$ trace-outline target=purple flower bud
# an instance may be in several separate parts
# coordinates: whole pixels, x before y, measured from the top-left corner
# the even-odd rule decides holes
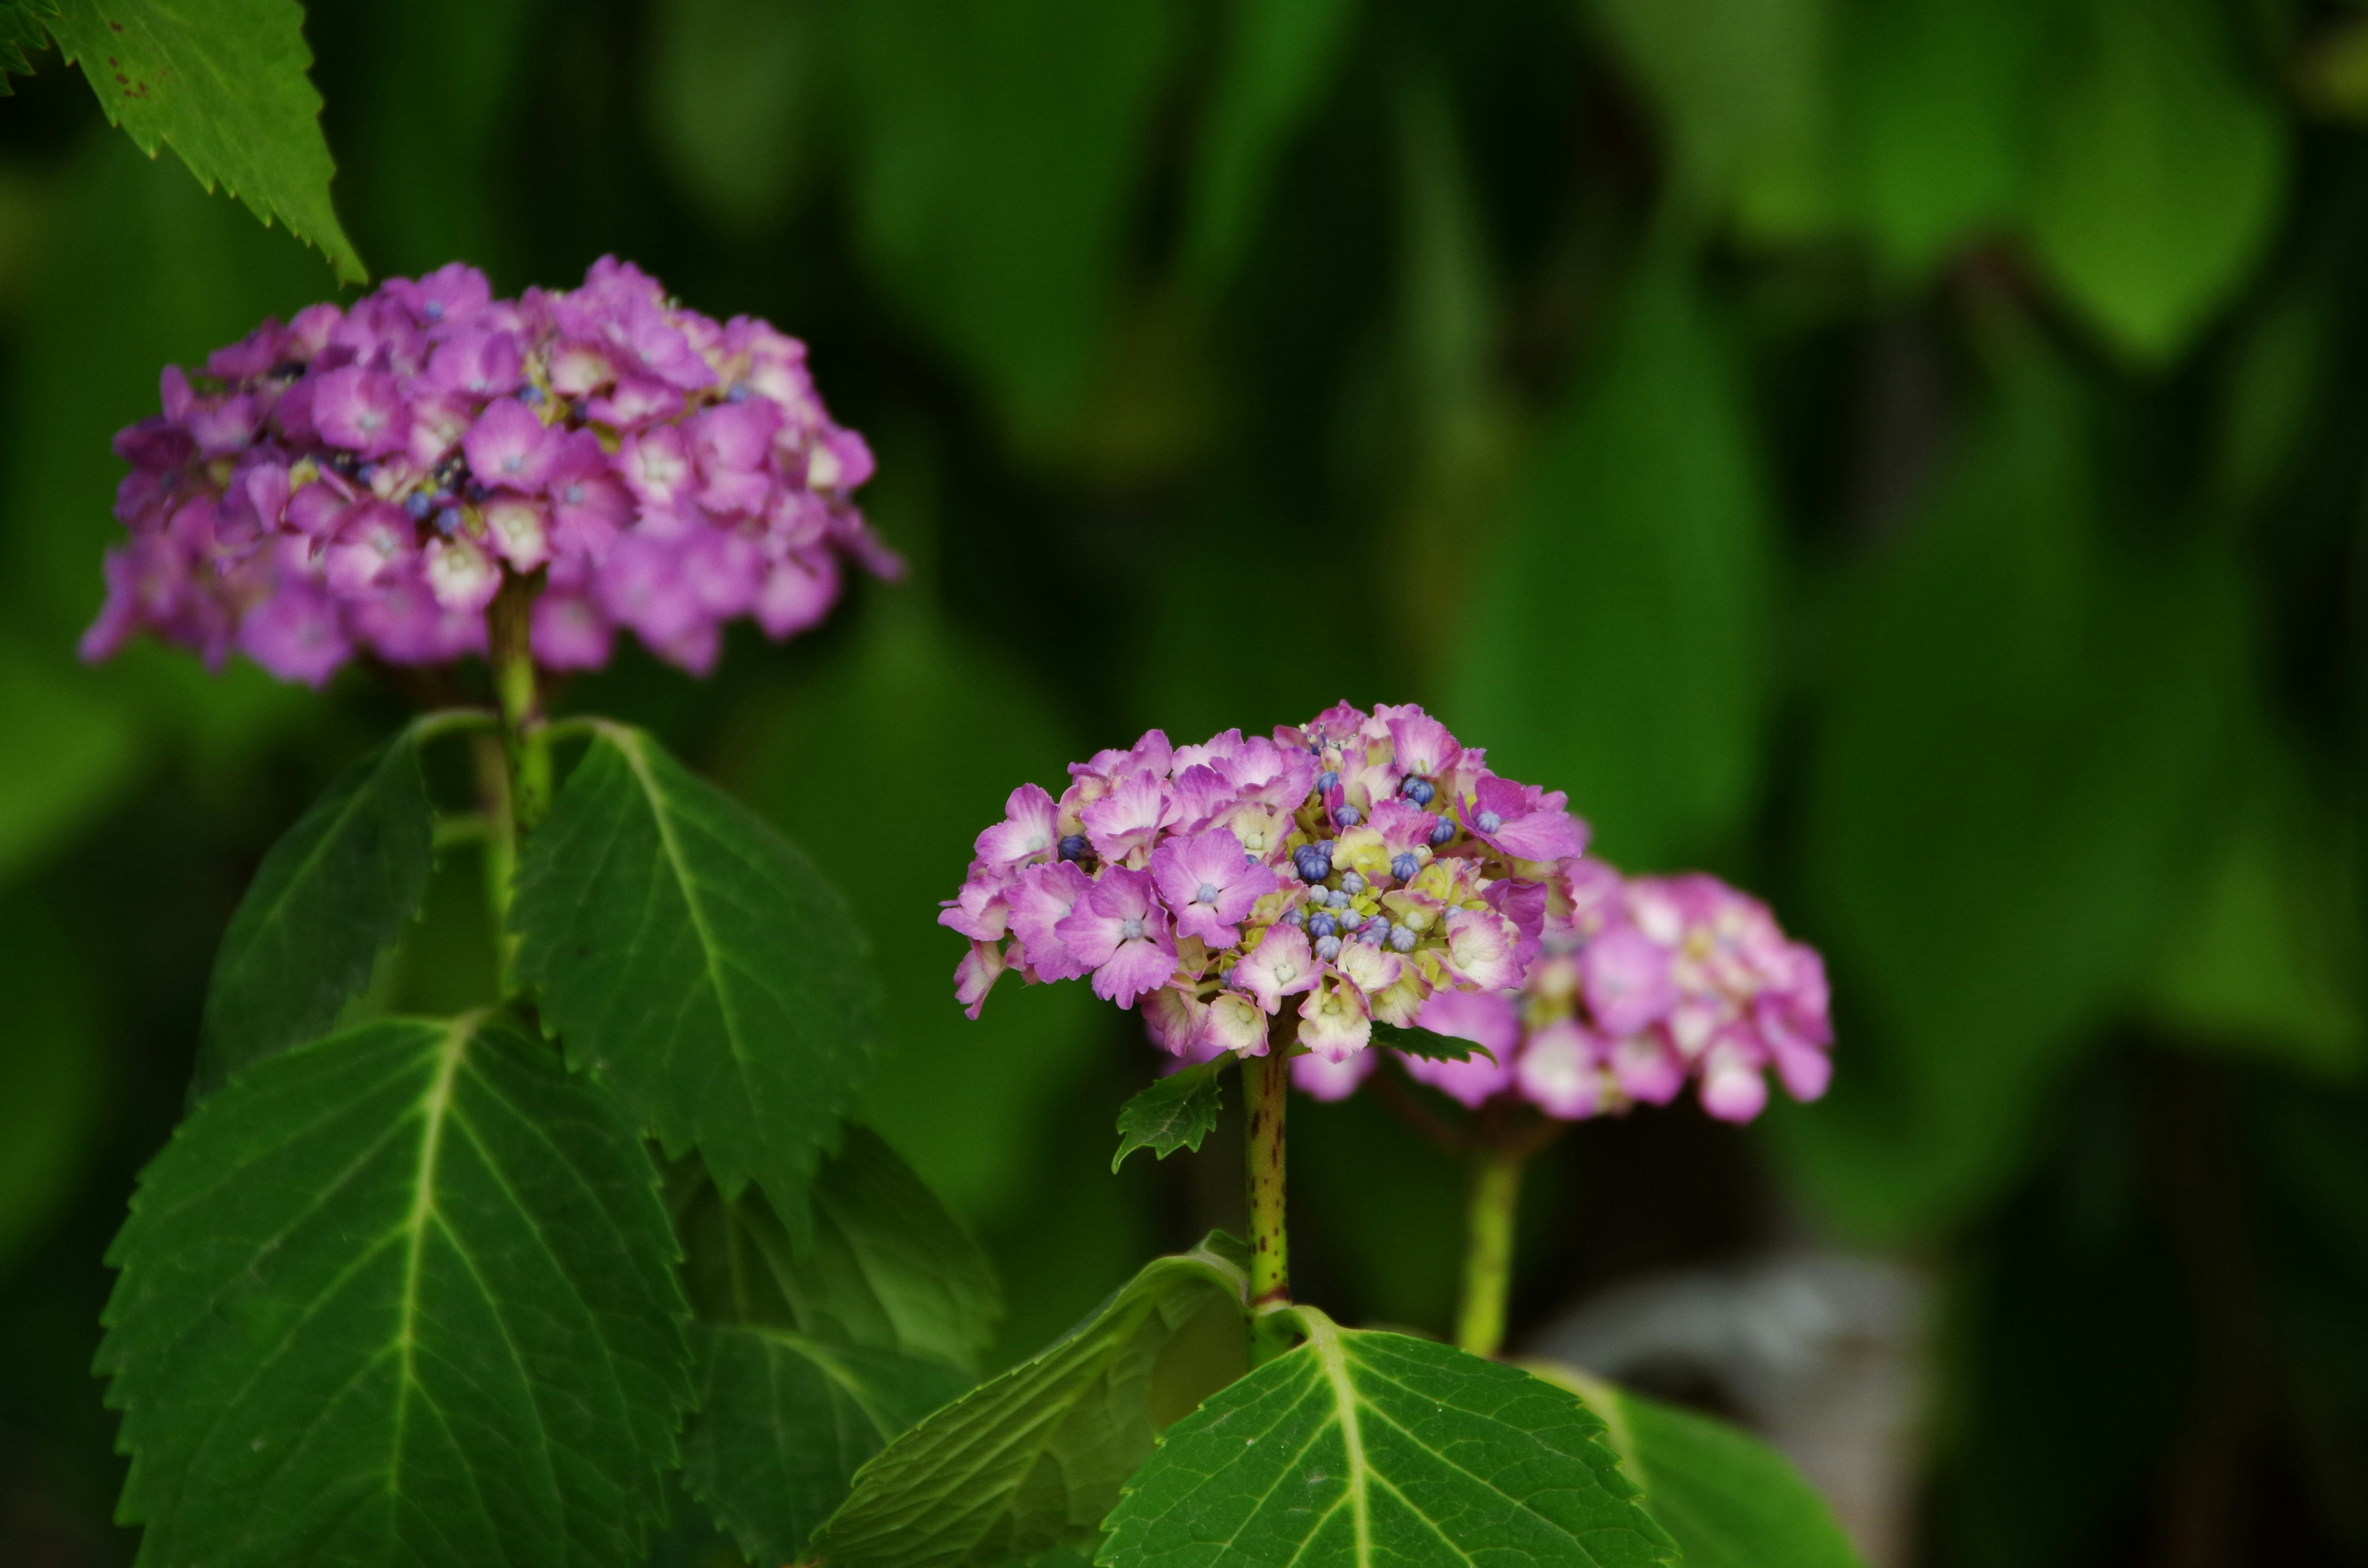
[[[1281,917],[1280,923],[1296,928],[1304,928],[1307,918],[1305,913],[1302,909],[1294,908],[1285,912]]]
[[[1353,932],[1365,923],[1366,916],[1352,907],[1342,910],[1333,916],[1338,930]]]
[[[1364,891],[1367,884],[1363,877],[1354,870],[1343,873],[1338,885],[1338,892],[1343,894],[1352,896]]]
[[[1344,828],[1351,828],[1360,824],[1363,819],[1361,813],[1352,805],[1343,804],[1334,812],[1333,816],[1337,824]]]
[[[1342,941],[1338,936],[1323,936],[1315,942],[1315,951],[1317,958],[1327,962],[1338,958],[1342,949]]]
[[[1392,858],[1390,865],[1391,876],[1402,884],[1412,881],[1420,869],[1417,857],[1410,851],[1399,853]]]
[[[1310,937],[1319,938],[1332,935],[1337,927],[1337,917],[1329,912],[1314,914],[1307,918],[1305,927]]]
[[[1328,845],[1310,845],[1302,846],[1293,852],[1293,865],[1304,882],[1314,883],[1322,881],[1330,873],[1330,853]]]
[[[1454,822],[1442,815],[1430,831],[1429,841],[1433,847],[1444,846],[1454,835],[1456,831]]]
[[[405,511],[416,520],[426,520],[433,508],[432,497],[425,490],[416,490],[406,496],[404,504]]]
[[[1435,797],[1435,789],[1431,782],[1417,776],[1409,776],[1402,781],[1401,793],[1416,805],[1427,807]]]
[[[1474,825],[1478,832],[1485,835],[1497,833],[1503,826],[1503,820],[1499,814],[1492,811],[1484,810],[1478,812],[1474,819]]]
[[[1059,842],[1058,848],[1060,858],[1065,862],[1082,862],[1089,853],[1089,844],[1083,835],[1070,835],[1063,837]]]
[[[1337,770],[1327,770],[1318,775],[1315,787],[1318,794],[1327,796],[1340,786],[1340,777]]]

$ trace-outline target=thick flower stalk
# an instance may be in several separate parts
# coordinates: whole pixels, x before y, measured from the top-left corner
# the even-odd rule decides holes
[[[108,601],[82,643],[85,658],[105,658],[140,630],[194,648],[214,667],[240,651],[280,677],[318,685],[359,653],[395,665],[434,665],[488,651],[488,612],[509,582],[534,665],[564,671],[605,664],[621,626],[667,661],[703,673],[716,659],[723,625],[746,615],[778,639],[817,622],[838,594],[843,560],[889,576],[898,568],[848,500],[873,466],[861,437],[831,422],[808,376],[803,345],[750,316],[720,323],[672,302],[656,281],[628,264],[604,257],[577,290],[495,300],[483,274],[455,263],[420,279],[392,279],[348,308],[319,303],[213,353],[199,374],[164,371],[161,413],[118,434],[116,449],[131,466],[114,507],[131,538],[107,557]]]

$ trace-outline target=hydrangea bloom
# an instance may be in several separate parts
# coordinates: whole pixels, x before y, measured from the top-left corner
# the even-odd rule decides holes
[[[701,672],[715,660],[723,623],[747,615],[778,639],[814,624],[837,596],[842,559],[890,576],[898,567],[848,499],[873,467],[862,438],[829,420],[808,376],[803,344],[750,317],[721,324],[670,301],[657,282],[628,264],[604,257],[575,290],[495,301],[483,274],[456,263],[420,279],[391,279],[347,309],[319,303],[211,355],[199,375],[164,371],[161,413],[118,434],[116,452],[131,464],[114,509],[132,538],[107,557],[108,602],[82,642],[85,658],[107,657],[140,629],[194,648],[213,666],[241,650],[279,676],[318,685],[359,650],[404,665],[440,663],[486,647],[486,609],[507,576],[545,575],[530,627],[533,658],[552,670],[601,665],[620,625],[668,661]]]
[[[1011,794],[1005,821],[980,834],[967,881],[939,920],[972,940],[956,975],[958,995],[974,1018],[996,980],[1013,970],[1029,983],[1089,976],[1096,994],[1142,1011],[1154,1040],[1178,1057],[1265,1053],[1270,1022],[1290,1007],[1310,1060],[1337,1067],[1366,1053],[1376,1020],[1408,1027],[1440,996],[1511,991],[1565,900],[1566,868],[1581,859],[1586,828],[1565,811],[1565,797],[1498,778],[1418,707],[1382,707],[1371,715],[1344,704],[1266,738],[1228,731],[1202,744],[1173,747],[1162,732],[1070,767],[1071,783],[1058,800],[1031,784]]]
[[[1725,1120],[1748,1121],[1766,1105],[1765,1069],[1771,1067],[1795,1099],[1815,1100],[1827,1086],[1831,1036],[1824,964],[1815,949],[1786,937],[1763,904],[1709,876],[1623,879],[1600,860],[1565,863],[1536,953],[1516,992],[1438,994],[1427,1002],[1417,1024],[1434,1032],[1474,1041],[1490,1052],[1461,1062],[1402,1056],[1408,1074],[1474,1108],[1499,1096],[1519,1096],[1554,1119],[1579,1119],[1641,1103],[1667,1104],[1693,1078],[1704,1110]],[[1372,1067],[1369,1060],[1336,1067],[1308,1060],[1293,1063],[1300,1086],[1326,1099],[1349,1094]]]

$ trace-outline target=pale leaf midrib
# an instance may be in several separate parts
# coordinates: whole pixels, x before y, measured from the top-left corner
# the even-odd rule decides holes
[[[415,1367],[419,1289],[428,1222],[435,1214],[435,1184],[444,1124],[450,1109],[453,1083],[484,1014],[470,1014],[452,1021],[438,1045],[436,1073],[420,1104],[423,1115],[419,1161],[411,1206],[404,1227],[409,1232],[396,1337],[400,1360],[387,1483],[389,1495],[399,1499],[410,1396],[417,1382]]]

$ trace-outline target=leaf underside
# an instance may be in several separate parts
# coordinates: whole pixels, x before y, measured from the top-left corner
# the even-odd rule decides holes
[[[1208,1133],[1214,1129],[1222,1104],[1220,1076],[1225,1059],[1220,1058],[1187,1067],[1156,1081],[1131,1097],[1120,1110],[1116,1125],[1121,1140],[1110,1165],[1114,1174],[1133,1151],[1149,1147],[1160,1160],[1180,1148],[1197,1152]]]
[[[876,1002],[866,944],[844,902],[799,849],[723,790],[691,774],[641,732],[604,723],[521,856],[513,915],[520,978],[540,988],[544,1023],[564,1041],[570,1062],[605,1082],[674,1157],[695,1146],[728,1197],[754,1179],[791,1223],[804,1222],[807,1184],[872,1063],[877,1041]]]
[[[1313,1309],[1298,1308],[1307,1343],[1220,1392],[1168,1431],[1108,1519],[1109,1537],[1097,1561],[1106,1568],[1247,1568],[1288,1562],[1305,1568],[1372,1568],[1484,1562],[1495,1568],[1642,1568],[1677,1559],[1673,1543],[1645,1512],[1602,1437],[1605,1426],[1576,1395],[1520,1370],[1431,1342],[1387,1333],[1340,1330]]]
[[[131,1461],[120,1517],[147,1525],[142,1562],[224,1568],[437,1563],[598,1565],[632,1561],[675,1454],[673,1429],[691,1393],[672,1241],[645,1148],[606,1095],[566,1073],[549,1049],[482,1018],[378,1021],[257,1063],[199,1107],[145,1173],[108,1261],[120,1270],[98,1358]]]
[[[432,868],[434,813],[418,765],[414,729],[391,739],[351,765],[268,851],[226,930],[209,984],[193,1093],[208,1095],[248,1064],[319,1037],[333,1026],[345,1004],[367,986],[378,957],[394,944],[420,904]]]
[[[1236,1346],[1247,1284],[1245,1257],[1238,1243],[1214,1233],[1191,1253],[1155,1259],[1067,1336],[1033,1358],[935,1413],[882,1450],[857,1474],[853,1494],[813,1540],[819,1562],[851,1568],[993,1568],[1060,1547],[1088,1547],[1126,1478],[1152,1449],[1160,1404],[1188,1409],[1208,1388],[1159,1397],[1163,1353],[1188,1342],[1194,1321],[1213,1307]]]
[[[268,222],[276,216],[302,239],[321,250],[343,281],[365,282],[367,272],[335,215],[328,189],[336,169],[319,124],[321,100],[307,74],[313,61],[302,34],[303,11],[295,0],[213,0],[197,6],[159,0],[64,0],[48,25],[68,61],[79,61],[110,122],[120,125],[151,157],[168,142],[208,190],[221,185]]]

